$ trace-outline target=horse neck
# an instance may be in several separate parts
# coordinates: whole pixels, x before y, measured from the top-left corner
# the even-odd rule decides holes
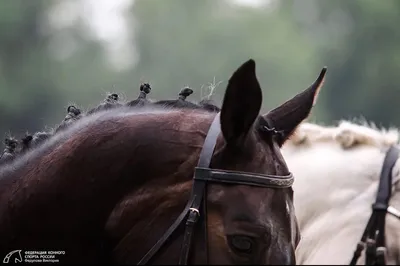
[[[116,175],[115,171],[127,170],[123,167],[128,167],[130,172],[136,170],[135,175],[131,180],[136,181],[137,186],[141,185],[141,174],[147,175],[144,181],[150,181],[159,177],[173,174],[178,166],[196,156],[196,150],[200,152],[209,125],[201,122],[212,119],[211,113],[201,113],[197,115],[186,115],[180,111],[157,110],[153,112],[124,113],[118,112],[109,114],[97,115],[82,119],[70,129],[55,136],[46,143],[32,151],[28,152],[13,162],[0,168],[0,187],[5,187],[19,180],[27,179],[27,173],[36,169],[39,163],[51,163],[53,171],[58,171],[62,167],[70,170],[69,174],[75,170],[80,173],[73,173],[80,175],[85,171],[95,171],[99,168],[106,168],[114,172],[109,174]],[[83,164],[77,168],[69,168],[77,163]],[[169,124],[164,121],[174,116]],[[160,168],[152,167],[160,164]],[[96,154],[91,150],[96,148]],[[101,146],[104,141],[108,144]],[[99,163],[103,160],[106,165]],[[91,127],[86,131],[84,127]],[[131,165],[122,165],[129,162]],[[156,173],[157,169],[163,169]],[[152,172],[149,175],[146,171]],[[83,159],[88,162],[83,163]]]
[[[152,182],[161,189],[166,186],[187,180],[197,161],[198,155],[208,128],[207,122],[213,118],[210,114],[196,117],[177,112],[175,119],[169,115],[149,115],[140,119],[134,115],[124,114],[103,120],[101,119],[88,121],[82,118],[81,124],[73,127],[67,132],[68,136],[53,145],[49,143],[38,150],[20,168],[18,172],[10,172],[9,176],[2,177],[11,179],[16,175],[20,176],[2,197],[13,203],[12,209],[6,204],[0,205],[0,215],[6,215],[10,218],[2,221],[6,224],[0,224],[0,236],[7,244],[7,238],[16,245],[22,241],[30,241],[25,236],[30,234],[34,236],[44,234],[43,230],[52,231],[54,238],[64,237],[63,226],[67,226],[74,234],[70,233],[71,243],[76,243],[73,238],[80,234],[95,236],[102,230],[112,210],[125,193],[132,192],[145,184]],[[42,199],[43,194],[47,194],[45,203]],[[165,122],[166,119],[172,119],[170,124]],[[22,227],[30,232],[20,231]],[[74,250],[81,247],[73,246]]]
[[[317,144],[297,146],[288,145],[283,147],[282,152],[289,168],[295,174],[294,193],[294,203],[302,237],[297,251],[298,255],[298,262],[302,264],[325,263],[348,264],[358,241],[362,234],[371,213],[371,205],[374,201],[379,181],[379,177],[385,153],[375,147],[366,146],[344,150],[341,146],[333,142],[321,142]]]
[[[151,186],[145,187],[126,196],[117,204],[110,216],[105,227],[105,233],[114,249],[115,262],[121,264],[132,263],[137,263],[152,247],[163,235],[174,222],[182,211],[189,198],[192,186],[192,182],[188,181],[164,188],[156,188]],[[172,264],[179,260],[182,234],[178,235],[174,232],[174,241],[171,242],[154,258],[168,264]]]

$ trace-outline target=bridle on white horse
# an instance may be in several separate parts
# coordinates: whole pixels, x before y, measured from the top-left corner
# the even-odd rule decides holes
[[[366,246],[366,265],[386,265],[386,260],[387,252],[385,244],[385,230],[386,212],[400,219],[400,212],[388,204],[391,197],[392,189],[392,170],[396,162],[399,157],[400,151],[399,147],[395,146],[391,146],[386,154],[381,172],[380,179],[376,200],[372,207],[372,213],[359,243],[358,243],[352,259],[349,265],[356,265],[361,253]]]

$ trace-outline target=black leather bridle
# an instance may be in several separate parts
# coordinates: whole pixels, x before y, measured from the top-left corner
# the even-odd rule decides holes
[[[372,206],[372,213],[362,236],[353,255],[350,265],[356,265],[357,261],[366,246],[366,265],[386,265],[386,258],[387,254],[385,243],[385,230],[386,214],[389,213],[400,219],[399,212],[389,205],[389,201],[392,193],[392,170],[399,156],[400,150],[397,146],[391,146],[386,154],[382,168],[380,177],[380,181],[375,202]]]
[[[292,186],[294,180],[291,172],[288,176],[266,175],[254,173],[222,170],[209,168],[211,160],[216,144],[218,135],[220,134],[220,113],[217,113],[211,125],[202,148],[197,166],[194,173],[191,196],[183,211],[175,221],[158,241],[136,265],[144,265],[154,258],[159,250],[165,245],[172,235],[186,218],[186,223],[185,228],[179,261],[179,265],[185,265],[188,263],[195,227],[200,220],[204,234],[201,240],[202,249],[198,249],[205,254],[199,257],[203,260],[203,264],[208,264],[206,213],[206,193],[207,183],[211,182],[233,184],[239,184],[253,186],[272,188],[286,188]]]

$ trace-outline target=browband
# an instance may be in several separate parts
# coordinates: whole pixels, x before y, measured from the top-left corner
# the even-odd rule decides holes
[[[201,180],[210,182],[227,183],[254,186],[272,188],[286,188],[290,187],[294,183],[294,179],[292,173],[286,176],[249,173],[245,172],[213,169],[208,168],[196,167],[195,170],[194,180]]]

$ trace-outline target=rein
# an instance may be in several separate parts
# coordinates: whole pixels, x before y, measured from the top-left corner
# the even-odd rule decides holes
[[[183,211],[170,227],[158,241],[144,256],[136,265],[145,265],[156,256],[160,249],[165,245],[172,235],[177,229],[186,219],[184,232],[179,261],[179,265],[187,265],[189,260],[190,252],[192,245],[192,241],[194,234],[194,230],[200,219],[204,235],[201,240],[203,256],[198,256],[203,260],[203,264],[208,264],[207,236],[206,215],[206,197],[207,193],[206,189],[209,182],[236,184],[272,188],[286,188],[292,186],[294,180],[291,172],[288,176],[268,175],[253,173],[215,169],[209,168],[219,134],[220,134],[220,113],[217,113],[210,127],[201,151],[197,167],[195,167],[191,196]]]
[[[385,244],[385,231],[386,213],[392,214],[400,220],[400,213],[393,207],[389,206],[389,202],[392,192],[392,170],[398,158],[399,158],[400,150],[397,146],[391,146],[386,154],[382,168],[380,177],[380,181],[375,202],[372,206],[372,213],[362,236],[354,252],[350,265],[356,265],[357,262],[366,245],[366,265],[386,265],[387,250]]]

